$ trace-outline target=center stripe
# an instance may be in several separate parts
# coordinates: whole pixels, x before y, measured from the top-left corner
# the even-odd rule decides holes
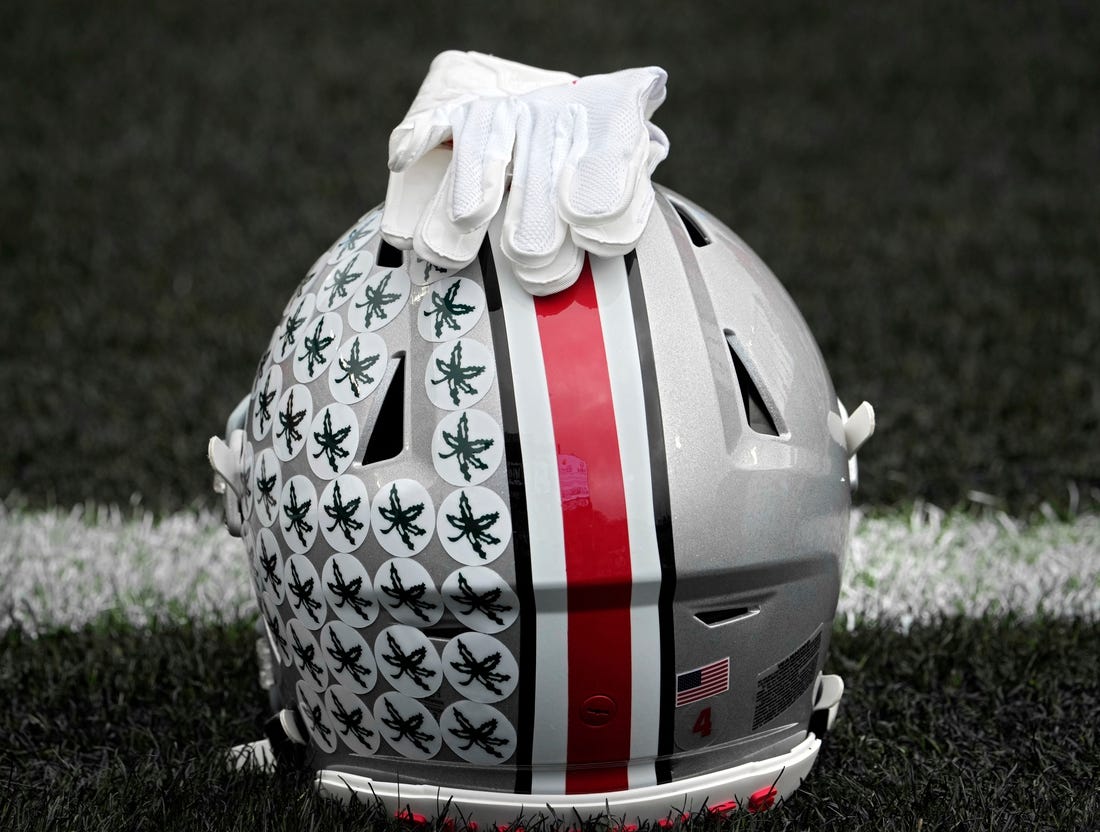
[[[631,749],[631,618],[632,576],[629,532],[616,421],[598,302],[587,258],[579,280],[569,289],[534,301],[542,348],[557,457],[567,583],[569,687],[568,691],[566,792],[571,793],[607,792],[628,788],[627,767],[598,765],[629,760]]]

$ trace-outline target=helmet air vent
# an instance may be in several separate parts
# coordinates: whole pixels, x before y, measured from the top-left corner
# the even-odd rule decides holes
[[[708,610],[696,612],[695,617],[701,622],[709,627],[715,627],[745,619],[756,615],[761,610],[757,607],[734,607],[715,610]]]
[[[377,257],[377,266],[387,268],[400,268],[404,263],[404,253],[389,243],[383,240],[380,245]]]
[[[431,639],[446,642],[459,635],[469,632],[469,628],[455,621],[448,621],[446,619],[434,625],[424,628],[423,632]]]
[[[749,427],[756,432],[764,435],[779,436],[780,431],[761,391],[739,354],[734,334],[726,330],[725,335],[736,376]]]
[[[689,213],[687,209],[676,202],[671,202],[681,220],[692,242],[695,247],[704,247],[710,244],[711,240],[707,236],[693,216]]]
[[[402,353],[390,359],[387,371],[389,376],[387,389],[375,416],[373,428],[364,455],[363,464],[367,465],[396,457],[403,451],[405,442],[405,355]]]

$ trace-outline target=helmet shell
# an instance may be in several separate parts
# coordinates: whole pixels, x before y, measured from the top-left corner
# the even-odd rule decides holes
[[[848,466],[836,396],[813,337],[782,285],[743,241],[710,214],[670,191],[659,188],[649,224],[635,251],[623,258],[590,258],[575,287],[543,299],[520,290],[498,248],[501,214],[494,220],[479,258],[460,271],[443,270],[387,245],[379,235],[380,207],[366,214],[319,258],[289,301],[256,374],[247,420],[245,538],[275,669],[278,699],[303,713],[315,768],[388,782],[535,795],[608,793],[670,783],[782,755],[805,741],[836,605],[848,526]]]

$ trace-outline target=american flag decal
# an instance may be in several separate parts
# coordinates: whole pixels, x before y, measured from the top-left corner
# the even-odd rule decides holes
[[[676,708],[725,692],[729,689],[729,658],[726,657],[712,663],[677,675],[676,694]]]

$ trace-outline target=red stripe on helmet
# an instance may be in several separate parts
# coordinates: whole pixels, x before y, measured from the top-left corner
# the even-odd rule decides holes
[[[614,409],[599,310],[587,256],[580,277],[572,288],[534,301],[542,348],[558,462],[566,564],[568,623],[568,731],[566,786],[567,793],[607,792],[628,788],[626,761],[631,757],[631,639],[630,614],[632,579],[627,514]]]

